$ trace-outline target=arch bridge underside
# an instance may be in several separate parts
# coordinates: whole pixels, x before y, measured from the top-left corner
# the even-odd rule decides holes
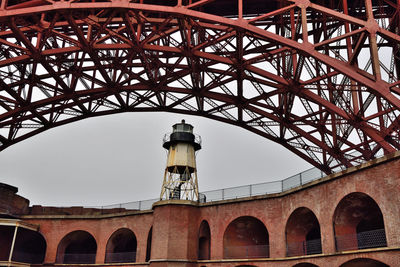
[[[48,0],[1,0],[0,9],[0,150],[47,129],[88,117],[128,111],[166,111],[203,116],[242,127],[280,144],[327,173],[356,165],[363,161],[400,149],[399,131],[400,95],[399,78],[400,69],[399,2],[394,0],[311,0],[272,0],[268,1],[246,0],[72,0],[68,1]]]

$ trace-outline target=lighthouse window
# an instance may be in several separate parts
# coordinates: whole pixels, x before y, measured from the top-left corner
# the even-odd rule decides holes
[[[185,124],[184,126],[183,124],[184,131],[187,132],[192,132],[192,128],[191,125]]]

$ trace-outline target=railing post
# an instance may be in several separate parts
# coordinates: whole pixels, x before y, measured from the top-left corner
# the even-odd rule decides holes
[[[302,178],[302,173],[299,173],[300,183],[300,185],[303,185]]]
[[[224,200],[224,189],[222,189],[222,200]]]
[[[284,190],[283,185],[283,181],[285,180],[281,180],[281,192],[285,191]]]
[[[252,185],[250,185],[249,188],[250,194],[250,198],[252,195]]]
[[[141,210],[141,202],[143,201],[139,201],[139,210]]]
[[[15,225],[14,233],[11,246],[9,254],[9,262],[11,262],[13,257],[14,252],[14,248],[16,241],[16,240],[18,229],[19,226],[17,225]]]

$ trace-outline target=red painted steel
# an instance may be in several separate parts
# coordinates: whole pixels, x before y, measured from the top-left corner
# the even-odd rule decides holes
[[[398,78],[400,73],[400,2],[392,0],[314,0],[245,0],[139,0],[79,0],[75,1],[39,0],[1,0],[0,12],[0,150],[50,128],[89,117],[128,111],[165,111],[203,116],[242,127],[277,142],[327,173],[348,167],[400,149],[400,83]]]

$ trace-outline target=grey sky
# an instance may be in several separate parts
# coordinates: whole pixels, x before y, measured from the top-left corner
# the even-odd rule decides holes
[[[164,134],[171,131],[172,125],[183,119],[194,126],[194,132],[202,136],[203,148],[197,154],[198,175],[200,192],[217,189],[283,179],[312,167],[306,162],[283,147],[255,134],[241,128],[204,118],[170,113],[125,113],[88,119],[49,130],[10,147],[0,153],[0,181],[19,187],[19,194],[29,199],[32,204],[66,206],[75,205],[79,206],[104,205],[149,199],[159,197],[166,160],[166,151],[162,147],[162,139]]]

